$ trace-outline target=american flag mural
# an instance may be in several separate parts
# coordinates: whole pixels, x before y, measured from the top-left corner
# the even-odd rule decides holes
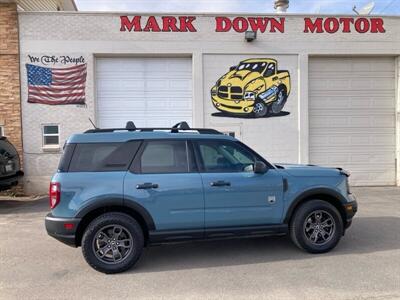
[[[28,81],[28,102],[33,103],[37,103],[53,105],[68,104],[85,104],[85,88],[87,72],[86,64],[83,64],[70,67],[60,68],[55,68],[43,67],[30,64],[26,64]]]

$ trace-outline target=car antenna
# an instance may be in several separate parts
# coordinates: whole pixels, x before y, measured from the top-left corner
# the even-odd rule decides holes
[[[94,129],[98,129],[94,122],[90,119],[92,118],[88,118],[91,124],[93,125]]]

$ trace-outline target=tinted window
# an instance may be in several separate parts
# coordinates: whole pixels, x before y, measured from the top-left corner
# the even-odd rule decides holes
[[[58,170],[61,172],[67,172],[69,167],[70,162],[75,148],[76,144],[65,144],[64,151],[64,152],[59,163]]]
[[[221,141],[198,141],[198,147],[203,164],[204,170],[206,172],[237,172],[252,171],[255,158],[250,152],[239,145],[231,142]]]
[[[143,152],[139,160],[139,172],[144,173],[185,173],[189,171],[186,141],[150,141],[145,144]]]
[[[133,141],[135,142],[115,143],[101,143],[77,144],[75,148],[69,168],[69,172],[85,172],[108,171],[118,171],[127,170],[128,167],[134,155],[137,151],[140,145],[140,141]]]

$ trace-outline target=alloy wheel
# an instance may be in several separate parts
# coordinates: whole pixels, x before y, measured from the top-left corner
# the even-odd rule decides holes
[[[305,220],[304,224],[303,229],[305,236],[309,242],[315,245],[319,246],[324,245],[330,241],[334,235],[336,227],[334,219],[331,214],[324,210],[316,210],[309,214]]]
[[[95,255],[98,259],[104,263],[109,264],[114,264],[119,263],[126,259],[132,251],[133,247],[133,239],[129,231],[125,227],[120,225],[113,224],[105,226],[98,230],[93,241],[93,251]]]

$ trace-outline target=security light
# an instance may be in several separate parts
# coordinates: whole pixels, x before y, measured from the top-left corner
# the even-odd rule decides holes
[[[245,34],[245,39],[247,42],[251,42],[257,38],[257,36],[256,31],[246,31]]]

